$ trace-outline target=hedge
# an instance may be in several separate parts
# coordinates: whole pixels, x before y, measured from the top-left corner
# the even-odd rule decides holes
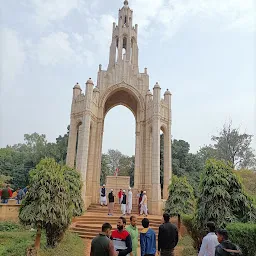
[[[230,239],[232,243],[234,243],[240,247],[244,256],[256,256],[256,224],[250,223],[232,223],[228,225],[226,229],[227,229],[229,235],[229,239]]]

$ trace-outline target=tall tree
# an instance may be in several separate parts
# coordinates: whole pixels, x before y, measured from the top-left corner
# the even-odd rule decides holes
[[[232,168],[222,161],[211,159],[206,162],[205,170],[202,175],[200,185],[200,197],[198,198],[197,211],[197,220],[201,228],[206,226],[207,221],[214,221],[218,227],[224,227],[228,222],[237,221],[256,221],[256,212],[251,200],[244,192],[241,182],[237,179],[236,175],[232,172]]]
[[[111,162],[109,162],[112,173],[114,173],[117,167],[118,168],[119,168],[120,162],[121,159],[123,155],[122,154],[119,150],[117,150],[109,149],[108,151],[109,161]]]
[[[189,215],[194,213],[195,204],[195,200],[192,186],[189,184],[186,177],[177,177],[175,174],[172,179],[172,182],[169,187],[169,196],[167,201],[166,202],[165,211],[169,213],[172,216],[177,216],[178,218],[178,228],[180,231],[181,221],[181,215]]]
[[[223,160],[233,168],[235,169],[246,168],[250,168],[255,167],[256,162],[254,153],[251,147],[251,144],[253,136],[245,133],[241,133],[238,128],[233,128],[231,121],[228,125],[224,125],[218,136],[212,136],[212,140],[214,144],[200,150],[202,157],[209,158],[213,157],[218,159]]]

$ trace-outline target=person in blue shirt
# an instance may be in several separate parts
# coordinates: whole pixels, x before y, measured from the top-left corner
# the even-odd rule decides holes
[[[150,228],[149,227],[149,220],[146,218],[145,217],[142,221],[143,230],[141,231],[140,236],[140,242],[141,252],[141,256],[155,256],[156,252],[156,234],[154,230]]]

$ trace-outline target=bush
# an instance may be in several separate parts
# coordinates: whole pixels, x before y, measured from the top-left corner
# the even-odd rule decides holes
[[[243,255],[244,256],[256,256],[256,224],[248,223],[232,223],[227,226],[227,228],[229,235],[230,240],[241,248]]]
[[[196,222],[195,216],[189,215],[182,215],[182,222],[183,224],[186,228],[189,234],[193,240],[193,247],[197,250],[199,250],[202,242],[202,239],[207,232],[204,230],[199,229],[199,227]]]
[[[15,222],[5,221],[7,222],[0,222],[0,232],[9,231],[20,231],[25,229],[19,224]]]

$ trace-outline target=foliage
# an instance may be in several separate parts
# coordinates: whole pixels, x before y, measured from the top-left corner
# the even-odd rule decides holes
[[[109,151],[108,149],[108,154],[102,154],[101,165],[101,175],[100,182],[102,186],[105,182],[106,178],[106,176],[109,176],[114,175],[116,168],[119,168],[119,176],[130,176],[130,185],[133,186],[134,184],[134,174],[135,162],[135,158],[134,156],[130,157],[122,154],[120,151],[111,149]]]
[[[256,212],[251,200],[244,191],[241,183],[233,172],[230,166],[229,166],[222,161],[211,159],[206,162],[205,170],[202,175],[200,183],[200,197],[198,198],[197,211],[197,220],[201,227],[204,227],[208,221],[214,221],[218,227],[224,227],[229,222],[237,221],[238,220],[243,222],[256,220]]]
[[[196,215],[182,215],[182,222],[184,226],[185,226],[187,230],[189,235],[190,235],[193,240],[193,247],[198,250],[199,249],[202,242],[202,239],[205,234],[206,234],[206,230],[202,228],[202,230],[199,226],[196,221],[195,216]]]
[[[0,188],[6,186],[4,185],[12,180],[12,177],[3,175],[0,175]]]
[[[24,228],[19,224],[15,222],[6,221],[2,221],[1,223],[0,221],[0,232],[7,231],[17,231],[24,230]]]
[[[35,231],[21,230],[23,231],[12,231],[6,232],[0,232],[0,255],[17,256],[25,256],[27,248],[32,246],[35,238]],[[84,244],[83,240],[76,235],[69,232],[66,232],[65,236],[62,241],[55,249],[47,248],[46,243],[46,238],[43,232],[42,239],[42,244],[41,249],[39,252],[39,256],[48,256],[52,255],[57,256],[82,255],[84,254]]]
[[[250,168],[255,167],[256,161],[255,156],[251,147],[251,144],[253,136],[245,133],[240,133],[240,130],[237,128],[232,128],[232,124],[231,121],[228,125],[224,125],[218,136],[212,136],[212,140],[214,143],[214,145],[210,145],[200,150],[201,155],[206,159],[209,158],[216,158],[224,161],[232,167],[237,169],[244,168]]]
[[[72,216],[80,215],[82,211],[80,203],[82,199],[74,198],[74,194],[77,193],[76,197],[80,197],[81,193],[79,185],[80,183],[79,176],[75,171],[71,176],[71,170],[66,167],[62,167],[56,163],[54,159],[43,159],[30,174],[30,188],[21,206],[19,217],[21,222],[26,225],[30,225],[33,224],[38,227],[39,226],[46,230],[47,242],[48,246],[55,247],[62,237],[71,222]],[[76,189],[69,181],[75,181],[74,185],[78,185]]]
[[[242,169],[243,170],[235,171],[233,172],[241,179],[242,183],[244,186],[245,192],[252,196],[256,196],[256,172],[250,170]]]
[[[240,247],[242,251],[244,256],[256,256],[256,242],[255,244],[256,238],[256,224],[246,223],[232,223],[227,226],[227,228],[229,235],[229,239]]]
[[[169,187],[169,196],[167,201],[166,202],[165,211],[169,213],[172,216],[176,216],[186,214],[194,214],[195,200],[193,193],[193,189],[191,185],[188,182],[186,177],[178,177],[174,175],[172,179],[172,182]]]

